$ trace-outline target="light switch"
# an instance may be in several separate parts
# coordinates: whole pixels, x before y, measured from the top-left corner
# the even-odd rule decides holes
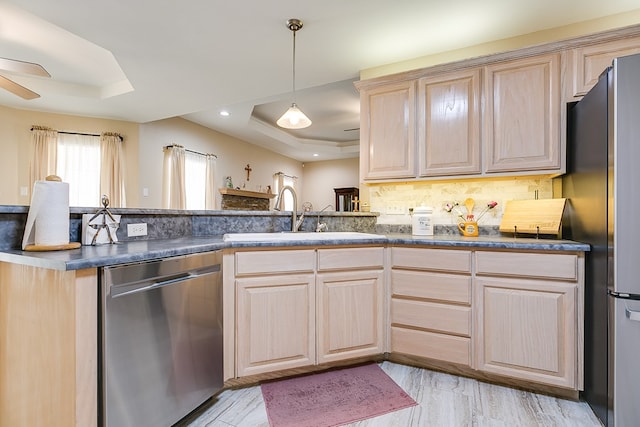
[[[20,186],[20,196],[28,196],[28,187],[26,186]]]
[[[148,197],[149,195],[149,189],[145,187],[144,189],[143,187],[143,197]]]

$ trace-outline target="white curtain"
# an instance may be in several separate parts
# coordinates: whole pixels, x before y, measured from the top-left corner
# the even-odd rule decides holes
[[[58,140],[57,173],[63,181],[69,183],[69,201],[71,206],[82,206],[89,207],[100,206],[101,199],[100,184],[100,140],[98,136],[77,134],[65,134],[59,133]]]
[[[57,158],[57,138],[58,132],[50,128],[41,126],[33,126],[31,136],[33,152],[30,163],[30,187],[31,191],[36,180],[43,180],[49,175],[56,174]]]
[[[108,196],[110,200],[110,207],[126,207],[126,198],[124,181],[125,173],[125,160],[122,143],[122,138],[119,134],[113,133],[102,133],[100,137],[100,158],[101,162],[100,173],[100,193]]]
[[[206,157],[205,187],[205,210],[214,210],[216,203],[216,184],[215,180],[217,164],[217,157],[211,154],[207,154]]]
[[[185,182],[185,150],[183,146],[173,145],[164,148],[163,183],[163,189],[162,196],[164,208],[173,209],[186,209]]]

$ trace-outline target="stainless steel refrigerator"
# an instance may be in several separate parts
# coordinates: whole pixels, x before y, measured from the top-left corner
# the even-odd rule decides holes
[[[568,107],[567,146],[568,173],[563,178],[563,194],[569,201],[563,220],[563,237],[591,244],[591,251],[586,255],[584,360],[585,364],[585,389],[582,395],[606,426],[624,427],[640,425],[640,54],[615,59],[611,67],[604,71],[595,87],[578,102]]]

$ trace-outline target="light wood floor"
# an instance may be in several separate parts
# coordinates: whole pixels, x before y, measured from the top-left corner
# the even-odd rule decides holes
[[[602,426],[586,403],[566,400],[485,383],[462,377],[382,361],[381,368],[415,400],[419,405],[349,425],[354,427],[459,426],[523,427],[528,426]],[[196,419],[186,425],[192,427],[268,427],[267,415],[259,386],[223,391],[211,405]]]

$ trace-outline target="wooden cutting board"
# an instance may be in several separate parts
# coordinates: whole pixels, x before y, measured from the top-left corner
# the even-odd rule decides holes
[[[523,233],[558,234],[560,230],[561,222],[566,200],[565,198],[560,198],[556,199],[528,200],[517,200],[507,201],[503,217],[499,228],[500,232],[514,233],[516,226],[518,233]]]
[[[36,252],[47,251],[54,251],[65,250],[76,249],[81,247],[81,242],[70,242],[70,243],[58,245],[27,245],[24,249],[24,251],[32,251]]]

